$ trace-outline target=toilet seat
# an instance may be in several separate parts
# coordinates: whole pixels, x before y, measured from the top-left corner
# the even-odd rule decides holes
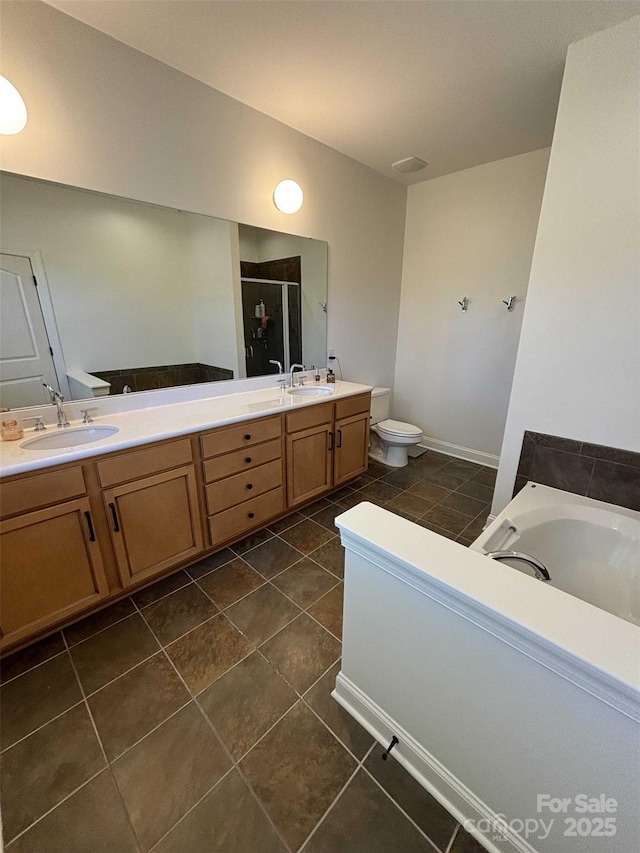
[[[422,431],[414,425],[389,419],[381,422],[376,425],[378,430],[381,434],[387,434],[391,436],[406,437],[415,437],[417,440],[422,438]]]

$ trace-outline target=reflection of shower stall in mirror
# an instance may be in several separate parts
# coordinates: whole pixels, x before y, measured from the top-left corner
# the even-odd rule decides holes
[[[241,277],[246,372],[247,377],[266,375],[278,369],[268,363],[273,359],[282,363],[284,371],[288,371],[292,363],[302,363],[301,283],[258,278]]]

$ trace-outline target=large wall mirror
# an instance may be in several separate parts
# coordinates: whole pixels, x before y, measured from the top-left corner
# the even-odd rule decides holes
[[[2,256],[0,302],[0,405],[12,408],[50,402],[43,381],[59,389],[69,398],[75,399],[277,373],[276,360],[287,370],[292,362],[323,367],[326,359],[327,243],[0,172],[0,228]]]

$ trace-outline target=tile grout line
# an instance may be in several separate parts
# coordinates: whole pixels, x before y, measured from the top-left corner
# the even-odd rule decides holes
[[[6,843],[6,849],[10,848],[14,843],[73,796],[93,781],[100,775],[105,772],[107,768],[103,767],[88,779],[64,797],[57,803],[40,816]]]
[[[231,772],[235,769],[240,774],[242,779],[249,788],[250,792],[258,804],[261,810],[266,816],[269,822],[277,833],[277,837],[280,838],[280,834],[276,829],[270,817],[266,812],[263,806],[245,779],[226,744],[219,734],[206,713],[204,711],[197,697],[203,693],[210,685],[205,688],[196,695],[191,690],[181,674],[168,654],[164,646],[161,646],[162,649],[170,665],[174,670],[187,691],[190,699],[198,709],[220,746],[227,756],[231,763],[231,766],[227,772],[211,786],[201,799],[189,809],[185,813],[178,821],[171,826],[163,838],[171,832],[178,823],[186,817],[196,806],[203,799],[211,793],[218,784]],[[157,637],[148,623],[141,611],[139,611],[147,626],[159,643],[159,641]],[[248,657],[250,655],[246,655],[232,667],[226,672],[228,672]],[[163,839],[158,839],[155,846]]]
[[[289,851],[289,846],[285,842],[262,803],[253,789],[248,780],[231,753],[225,742],[200,704],[198,697],[212,685],[209,685],[197,694],[193,693],[163,646],[162,650],[170,664],[180,679],[195,705],[204,719],[219,744],[231,762],[231,768],[204,794],[203,799],[232,771],[236,770],[245,784],[279,839],[285,844],[285,848]],[[252,642],[252,651],[238,661],[224,673],[219,678],[232,670],[257,650]],[[148,623],[141,611],[139,611],[147,626],[159,643],[159,640]],[[181,821],[196,807],[196,803],[182,816]],[[180,821],[178,821],[166,832],[167,836]],[[219,680],[215,679],[212,684]]]
[[[73,644],[69,644],[68,638],[64,632],[75,624],[80,624],[81,620],[76,623],[72,623],[64,628],[60,630],[66,649],[70,652],[71,649],[82,645],[100,634],[121,623],[135,614],[135,610],[129,613],[106,626],[95,631],[95,632]],[[131,599],[131,595],[113,602],[95,614],[91,614],[84,618],[91,618],[91,616],[101,612],[106,612],[109,608],[119,604],[127,598]]]
[[[299,847],[298,846],[297,853],[302,853],[303,848],[307,845],[323,823],[344,792],[354,779],[362,767],[364,762],[375,747],[375,741],[366,752],[362,760],[356,762],[356,766],[345,783],[341,788],[336,796]]]
[[[426,833],[405,810],[373,775],[367,768],[363,766],[363,770],[369,777],[386,796],[399,810],[403,815],[414,827],[428,842],[436,853],[442,853],[442,851]]]
[[[459,822],[454,829],[452,836],[448,843],[447,847],[445,849],[445,853],[451,853],[454,844],[456,839],[462,828],[462,826]]]
[[[38,726],[9,745],[5,747],[0,751],[0,755],[3,755],[14,747],[23,742],[32,735],[40,731],[51,723],[59,719],[68,712],[82,705],[84,701],[84,697],[81,695],[80,699],[62,711]]]
[[[15,680],[31,672],[49,662],[59,657],[67,652],[66,646],[61,651],[42,661],[32,666],[20,673],[5,681],[0,684],[0,689],[4,689]],[[30,647],[25,645],[25,647],[15,652],[10,652],[8,656],[0,661],[0,669],[3,661],[9,658],[14,654],[18,654]],[[49,636],[52,636],[56,633],[60,633],[62,639],[62,629]],[[46,637],[42,639],[47,639]]]
[[[63,640],[67,649],[73,670],[77,680],[92,727],[105,763],[105,769],[108,773],[123,809],[134,839],[139,851],[143,850],[134,827],[131,821],[129,813],[109,761],[92,712],[82,683],[75,663],[71,654],[67,639],[63,633]]]

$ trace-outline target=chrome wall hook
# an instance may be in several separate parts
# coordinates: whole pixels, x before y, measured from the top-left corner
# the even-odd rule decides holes
[[[319,302],[319,304],[322,308],[324,313],[326,314],[327,312],[327,303],[325,302]]]
[[[514,295],[508,298],[508,300],[502,300],[505,305],[507,306],[507,310],[509,311],[513,311],[517,297]]]
[[[458,301],[458,303],[461,307],[461,311],[466,312],[468,309],[468,305],[469,301],[467,297],[466,296],[460,301]]]

